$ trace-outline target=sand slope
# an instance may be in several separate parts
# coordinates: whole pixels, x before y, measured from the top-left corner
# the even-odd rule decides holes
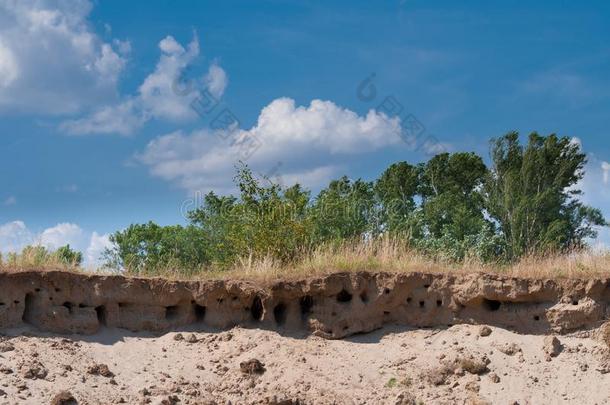
[[[340,340],[328,340],[306,334],[283,336],[274,331],[237,328],[225,331],[167,333],[159,336],[106,328],[93,336],[4,336],[0,345],[0,404],[49,404],[61,390],[68,390],[80,404],[150,403],[179,404],[241,404],[258,403],[281,404],[451,404],[455,403],[532,404],[610,404],[610,370],[608,347],[596,337],[596,331],[558,337],[560,345],[552,352],[548,336],[540,335],[522,335],[491,326],[489,336],[480,336],[482,326],[458,325],[446,329],[412,329],[389,325],[377,331]],[[264,371],[239,364],[257,358],[264,366]],[[23,329],[9,331],[9,334],[24,333]]]

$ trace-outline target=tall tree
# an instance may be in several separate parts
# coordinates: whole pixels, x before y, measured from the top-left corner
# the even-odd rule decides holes
[[[400,234],[410,237],[417,233],[413,223],[413,215],[417,207],[415,200],[418,188],[420,172],[420,168],[412,165],[406,162],[399,162],[393,164],[386,169],[375,183],[374,189],[379,203],[379,212],[378,214],[379,226],[378,232],[388,232],[391,234]]]
[[[340,179],[331,181],[328,187],[320,192],[310,210],[314,226],[314,237],[317,242],[344,239],[362,238],[367,232],[371,232],[373,225],[374,196],[373,185],[360,179],[353,181],[344,176]]]
[[[486,205],[490,214],[498,223],[507,246],[509,257],[514,258],[525,254],[549,251],[557,251],[584,246],[586,238],[596,236],[595,226],[604,225],[605,221],[600,211],[582,204],[576,197],[582,193],[576,187],[578,182],[583,178],[586,156],[569,137],[558,137],[554,134],[545,137],[535,133],[529,135],[527,146],[520,146],[518,132],[512,132],[491,141],[491,155],[493,166],[485,185]]]
[[[473,153],[444,153],[435,156],[422,166],[422,172],[419,187],[419,192],[422,198],[422,208],[425,225],[430,235],[434,237],[440,237],[447,234],[459,241],[463,240],[467,236],[479,233],[486,223],[482,210],[483,202],[480,190],[488,170],[481,158]]]

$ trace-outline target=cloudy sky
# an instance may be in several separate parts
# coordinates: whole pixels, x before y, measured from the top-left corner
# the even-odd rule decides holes
[[[107,242],[107,234],[135,222],[184,223],[183,214],[206,191],[231,192],[235,164],[242,159],[256,171],[287,184],[298,181],[315,191],[340,174],[371,179],[396,160],[420,161],[437,151],[475,151],[488,158],[488,139],[512,130],[572,136],[589,156],[587,175],[581,185],[587,202],[602,209],[610,217],[610,49],[610,4],[604,2],[539,1],[534,5],[510,1],[429,2],[412,0],[299,2],[295,1],[169,1],[129,2],[114,0],[0,0],[0,252],[15,250],[29,243],[41,243],[52,248],[69,243],[86,253],[87,262],[93,264]],[[604,230],[599,241],[610,244],[610,232]]]

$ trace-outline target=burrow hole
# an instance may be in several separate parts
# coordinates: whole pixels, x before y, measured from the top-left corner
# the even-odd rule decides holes
[[[301,316],[305,317],[311,313],[314,303],[313,297],[309,295],[304,295],[306,296],[301,297],[299,301]]]
[[[206,311],[206,307],[198,304],[194,301],[190,301],[193,307],[193,311],[195,315],[195,318],[197,322],[203,322],[205,318]]]
[[[500,309],[501,305],[501,301],[495,300],[484,299],[483,302],[483,307],[489,311],[497,311]]]
[[[96,307],[95,308],[95,312],[96,310],[97,317],[99,324],[104,325],[106,325],[106,311],[105,306],[101,305]]]
[[[285,304],[281,302],[275,306],[273,311],[275,320],[278,325],[282,325],[285,323],[287,314],[287,308]]]
[[[425,306],[425,301],[421,300],[420,302],[419,300],[419,306],[420,308],[424,308]]]
[[[345,303],[350,302],[352,299],[352,294],[351,294],[347,291],[344,289],[343,289],[337,294],[336,298],[338,302]]]
[[[252,303],[251,308],[251,312],[252,318],[256,321],[260,321],[262,320],[264,311],[263,312],[263,307],[261,298],[259,296],[255,296]]]
[[[363,303],[367,303],[369,299],[368,300],[368,295],[366,291],[362,291],[360,294],[360,298]]]
[[[441,307],[442,305],[442,300],[436,300],[436,303],[437,307]]]
[[[25,297],[25,301],[24,310],[22,317],[22,321],[27,323],[31,322],[32,317],[33,313],[34,299],[34,295],[31,293],[27,293]]]
[[[540,316],[538,315],[536,315],[533,317],[534,321],[538,321],[540,320]]]
[[[64,302],[62,305],[67,308],[70,314],[72,313],[73,309],[73,304],[70,302]]]
[[[175,305],[173,306],[168,306],[166,307],[165,316],[166,320],[171,321],[176,320],[179,316],[179,306]]]

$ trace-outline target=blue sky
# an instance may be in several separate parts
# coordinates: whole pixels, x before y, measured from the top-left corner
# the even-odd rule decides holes
[[[394,160],[422,161],[435,151],[475,151],[488,158],[488,139],[509,131],[553,133],[577,138],[590,160],[582,185],[587,202],[602,209],[610,218],[610,141],[606,132],[610,125],[610,5],[606,2],[541,1],[534,3],[506,1],[429,2],[421,1],[180,1],[0,1],[0,252],[6,252],[36,240],[52,247],[69,242],[83,250],[91,263],[107,242],[107,234],[135,222],[153,220],[162,224],[183,223],[181,212],[194,197],[211,189],[231,192],[234,163],[242,158],[255,170],[286,183],[300,180],[315,191],[339,174],[373,179]],[[404,142],[397,134],[407,115],[426,129]],[[236,124],[224,138],[214,131],[220,121],[213,121],[223,110]],[[379,107],[389,97],[403,107],[399,118],[383,116]],[[190,103],[212,98],[219,103],[210,113],[196,113]],[[610,243],[610,233],[604,229],[600,241]]]

